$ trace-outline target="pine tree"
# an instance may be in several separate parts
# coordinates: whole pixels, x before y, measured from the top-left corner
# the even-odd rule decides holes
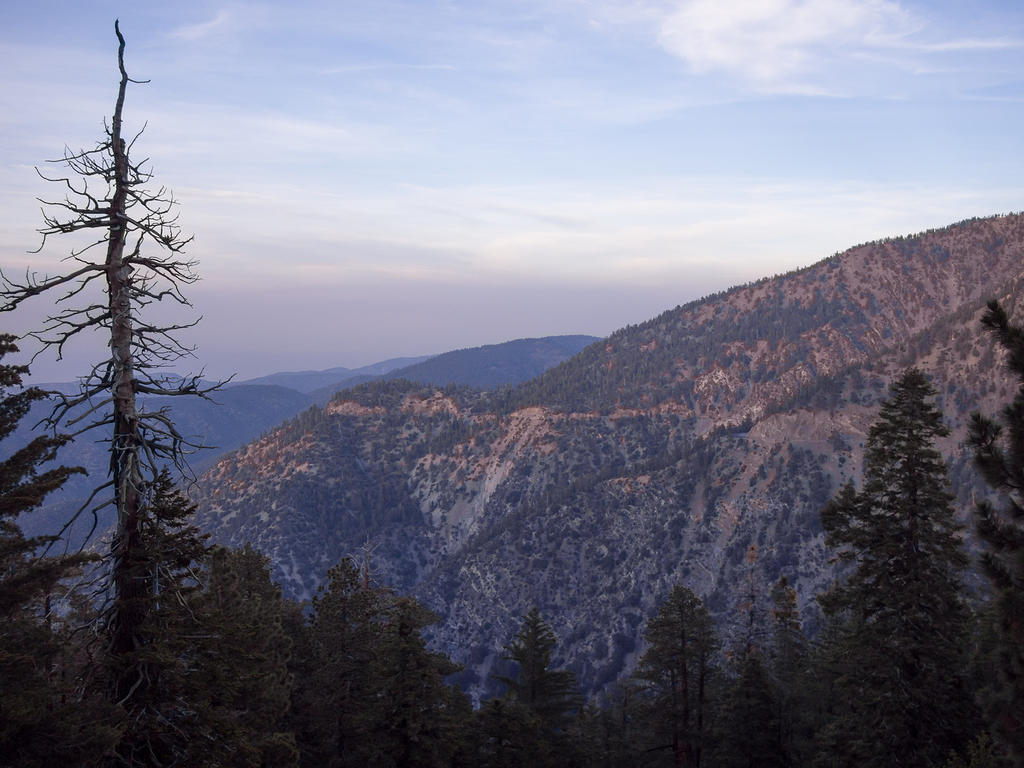
[[[628,768],[643,762],[643,753],[647,746],[646,741],[648,730],[644,716],[644,702],[639,682],[626,680],[618,683],[602,697],[601,705],[594,719],[590,738],[597,750],[597,756],[586,765],[599,765],[605,768]]]
[[[736,674],[725,690],[716,730],[712,764],[725,768],[782,767],[785,763],[779,731],[778,702],[775,688],[763,663],[763,627],[761,603],[763,599],[755,571],[758,555],[757,545],[751,545],[746,552],[746,586],[737,611],[745,621],[740,641],[732,656]]]
[[[787,765],[779,729],[778,706],[772,685],[757,650],[744,653],[739,662],[738,675],[726,691],[715,743],[713,764],[722,768],[782,768]]]
[[[288,667],[292,643],[284,628],[285,605],[279,587],[271,582],[268,558],[248,545],[236,551],[217,547],[208,555],[203,573],[203,588],[190,607],[196,620],[187,635],[192,642],[186,658],[193,670],[192,702],[211,738],[205,759],[220,766],[244,768],[297,766],[298,753],[294,737],[284,725],[293,687]]]
[[[649,623],[646,631],[647,649],[639,662],[637,677],[646,684],[654,706],[651,728],[657,742],[653,749],[671,749],[673,764],[679,768],[696,768],[700,766],[704,744],[710,724],[707,720],[707,697],[712,671],[711,660],[718,647],[712,619],[702,601],[689,589],[677,585]]]
[[[993,300],[982,319],[983,325],[993,332],[1007,353],[1007,365],[1021,384],[1012,402],[1002,410],[1002,425],[979,414],[972,416],[969,440],[975,451],[975,463],[988,484],[1003,495],[1003,510],[999,511],[988,501],[979,503],[975,511],[976,531],[986,547],[981,563],[995,591],[997,648],[994,659],[998,678],[987,697],[986,707],[994,734],[1018,764],[1024,763],[1024,328],[1010,324],[1007,312]]]
[[[519,768],[524,765],[536,768],[562,768],[562,764],[557,758],[549,737],[539,717],[527,708],[507,698],[494,698],[484,702],[474,714],[471,737],[472,749],[472,760],[467,764],[476,768]]]
[[[379,648],[379,675],[385,708],[375,739],[386,747],[387,760],[379,763],[382,767],[392,765],[398,768],[448,768],[462,748],[462,725],[472,709],[463,693],[446,685],[443,678],[461,669],[444,655],[427,650],[421,631],[437,621],[437,616],[409,597],[395,599],[388,611],[388,616],[381,629]]]
[[[748,570],[745,594],[739,606],[739,614],[745,618],[742,642],[733,655],[737,674],[725,691],[716,729],[712,763],[723,768],[783,767],[786,763],[780,733],[777,690],[770,679],[762,660],[762,648],[758,638],[760,627],[759,591],[754,569],[757,558],[757,546],[752,544],[748,549],[746,559]]]
[[[196,508],[174,484],[165,469],[149,487],[148,499],[140,511],[139,531],[145,546],[134,547],[131,558],[120,562],[124,577],[138,582],[138,588],[122,594],[118,620],[138,618],[138,630],[131,650],[105,654],[111,689],[126,691],[118,705],[124,708],[123,733],[116,752],[121,765],[212,765],[210,745],[214,737],[202,706],[201,678],[196,675],[196,635],[207,631],[199,625],[195,610],[201,589],[200,568],[210,550],[203,535],[190,522]]]
[[[865,451],[863,488],[858,492],[849,484],[826,506],[821,515],[827,544],[838,549],[839,558],[852,564],[849,576],[820,599],[827,614],[841,619],[842,667],[836,688],[841,703],[822,739],[823,765],[942,766],[952,749],[961,749],[972,730],[972,710],[964,681],[967,614],[960,592],[962,572],[966,563],[947,485],[945,464],[933,440],[949,433],[931,399],[935,393],[920,370],[909,369],[892,385],[889,399],[883,403],[878,421],[870,429]]]
[[[81,468],[55,467],[43,470],[43,466],[54,460],[58,449],[68,441],[68,437],[41,435],[0,462],[0,584],[0,613],[7,615],[48,590],[72,567],[83,562],[85,558],[47,558],[40,560],[35,557],[40,548],[54,541],[55,537],[24,538],[16,518],[41,506],[46,496],[61,487],[72,474],[85,472]],[[36,388],[21,389],[22,377],[29,372],[26,366],[0,364],[0,440],[7,438],[27,414],[33,403],[45,398],[47,394]],[[14,336],[0,333],[0,359],[18,351]]]
[[[550,625],[544,621],[535,606],[524,616],[523,623],[515,639],[505,647],[505,659],[518,664],[518,677],[494,676],[508,686],[508,696],[537,715],[545,726],[553,731],[559,731],[564,727],[568,714],[579,706],[580,700],[575,676],[570,670],[556,670],[551,668],[552,653],[558,641]]]
[[[314,599],[308,625],[296,614],[286,621],[295,640],[291,663],[295,681],[291,720],[300,751],[300,765],[328,768],[377,766],[381,768],[455,766],[464,756],[463,730],[472,713],[464,695],[446,685],[443,678],[459,669],[445,655],[427,650],[421,631],[437,618],[411,598],[394,596],[388,589],[373,586],[367,574],[345,559],[329,571],[328,582]]]
[[[55,619],[49,607],[60,582],[90,559],[84,556],[39,557],[41,548],[53,541],[52,537],[25,538],[17,521],[18,516],[36,509],[78,469],[64,467],[42,468],[55,459],[56,452],[67,438],[41,435],[0,462],[0,752],[4,766],[24,768],[96,761],[117,739],[112,708],[82,684],[87,670],[78,664],[62,626],[66,623]],[[0,441],[8,437],[33,404],[46,396],[38,388],[19,389],[27,367],[0,364]],[[0,358],[17,351],[13,335],[0,334]]]
[[[796,591],[783,576],[774,587],[771,594],[773,605],[771,613],[773,632],[773,640],[769,662],[769,671],[775,686],[778,711],[779,738],[790,765],[802,765],[813,742],[813,730],[809,728],[809,716],[812,708],[808,698],[808,678],[809,653],[807,640],[802,629]]]
[[[375,729],[382,720],[384,703],[378,694],[383,684],[377,674],[380,631],[391,596],[365,582],[359,569],[347,558],[328,571],[328,579],[312,602],[309,624],[298,631],[293,669],[296,675],[292,717],[300,752],[300,766],[322,768],[376,765],[382,760],[383,749],[373,738]]]
[[[132,576],[144,583],[138,598],[147,612],[140,626],[139,642],[131,653],[107,655],[108,673],[112,679],[132,682],[132,695],[120,703],[124,709],[123,734],[116,750],[121,765],[186,765],[201,768],[254,768],[297,765],[298,751],[284,721],[292,693],[288,664],[291,642],[284,627],[287,608],[276,585],[271,583],[267,558],[249,547],[235,551],[208,547],[205,536],[189,523],[196,510],[164,471],[156,480],[151,501],[143,509],[143,532],[147,545],[130,564]]]
[[[842,759],[832,760],[825,742],[830,746],[835,741],[831,734],[835,729],[834,723],[843,717],[848,704],[842,696],[840,681],[847,669],[847,631],[844,618],[837,615],[825,616],[825,622],[810,645],[807,661],[807,672],[800,689],[800,698],[802,709],[800,716],[809,736],[805,750],[799,753],[801,760],[796,765],[811,766],[838,766],[847,764]]]

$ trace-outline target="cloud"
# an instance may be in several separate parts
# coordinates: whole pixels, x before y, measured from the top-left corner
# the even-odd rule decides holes
[[[808,89],[805,79],[820,59],[843,54],[855,49],[886,44],[913,31],[913,21],[899,4],[888,0],[691,0],[663,18],[658,39],[664,48],[684,61],[696,72],[724,71],[771,90]]]
[[[203,39],[217,33],[232,22],[233,14],[224,8],[218,12],[213,18],[207,21],[178,27],[169,33],[169,37],[189,41],[194,41]]]
[[[1024,48],[1024,40],[1013,38],[991,38],[985,39],[971,38],[932,43],[908,44],[906,47],[927,52],[934,52],[938,53],[968,51],[994,51]]]
[[[658,286],[696,271],[719,269],[744,280],[803,265],[865,240],[940,226],[972,214],[982,215],[1013,210],[1021,193],[1020,188],[964,187],[923,182],[894,185],[890,183],[770,181],[721,176],[706,176],[589,185],[585,188],[564,183],[430,187],[404,185],[367,194],[356,188],[342,190],[319,186],[270,185],[256,190],[241,188],[181,188],[183,224],[198,235],[190,254],[201,260],[204,277],[214,284],[240,281],[270,285],[289,278],[322,285],[344,284],[352,279],[415,279],[426,285],[480,281],[491,285],[537,277],[563,283]]]
[[[662,6],[656,34],[661,47],[687,64],[697,74],[722,73],[760,92],[847,95],[852,91],[901,89],[893,73],[920,75],[940,72],[947,75],[964,69],[961,62],[937,68],[934,56],[996,55],[1024,48],[1024,39],[1010,35],[958,35],[938,27],[938,19],[910,9],[896,0],[687,0],[677,7]],[[974,64],[965,69],[979,75],[984,69]]]
[[[437,63],[431,64],[401,63],[368,63],[351,65],[326,67],[319,70],[319,74],[324,75],[373,73],[378,72],[395,72],[400,73],[404,71],[457,71],[458,67],[452,64]]]

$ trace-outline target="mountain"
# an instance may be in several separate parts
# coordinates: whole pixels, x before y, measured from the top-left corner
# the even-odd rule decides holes
[[[597,341],[598,337],[579,335],[563,335],[529,339],[519,339],[497,344],[456,350],[433,356],[395,358],[355,369],[339,367],[318,371],[280,372],[228,385],[276,385],[290,388],[309,395],[311,401],[323,406],[339,390],[376,380],[408,379],[415,382],[438,385],[461,384],[482,389],[491,389],[518,384],[539,375],[577,353],[586,346]]]
[[[406,367],[428,360],[429,356],[395,358],[354,369],[339,367],[323,370],[313,370],[293,372],[279,372],[229,385],[229,386],[250,385],[275,385],[289,388],[308,395],[314,391],[327,389],[332,394],[346,386],[348,382],[381,376],[395,369]]]
[[[375,380],[405,379],[417,383],[444,386],[455,384],[481,389],[493,389],[519,384],[535,377],[573,356],[585,347],[600,340],[596,337],[583,335],[565,335],[538,338],[520,339],[497,344],[456,350],[425,359],[420,362],[391,370],[379,376],[363,375],[346,380],[346,386],[353,386]],[[327,387],[310,392],[313,400],[321,405],[326,404],[339,389]]]
[[[586,336],[561,336],[538,339],[526,339],[430,356],[395,358],[355,369],[335,368],[322,371],[282,372],[242,382],[231,382],[208,398],[142,398],[141,405],[154,411],[165,407],[182,436],[203,447],[188,458],[191,470],[197,474],[211,467],[224,453],[244,445],[316,403],[326,403],[334,393],[351,382],[401,377],[444,384],[452,382],[494,387],[513,385],[566,359],[597,338]],[[109,458],[103,437],[83,436],[61,451],[62,464],[85,467],[88,476],[74,475],[41,511],[25,519],[24,528],[31,535],[55,532],[79,508],[97,482],[94,478],[105,477]],[[48,413],[48,406],[40,403],[1,449],[11,451],[32,438],[32,427]],[[95,519],[87,513],[73,531],[72,539],[76,545],[94,527],[102,532],[112,521],[112,510],[104,510]],[[45,389],[74,395],[79,390],[76,381],[39,385]]]
[[[140,405],[150,410],[167,409],[176,427],[183,437],[203,447],[189,456],[190,469],[197,474],[207,469],[226,452],[238,448],[310,406],[311,400],[302,393],[280,386],[252,385],[234,385],[211,394],[209,399],[189,397],[148,397],[140,399]],[[59,530],[88,497],[97,480],[106,476],[109,459],[107,435],[86,434],[77,438],[59,452],[59,464],[85,467],[88,475],[73,475],[62,489],[52,494],[43,508],[19,521],[28,535],[48,534]],[[25,444],[34,436],[32,427],[49,412],[49,406],[42,402],[35,406],[29,416],[21,422],[8,443],[1,446],[4,452]],[[113,510],[104,510],[94,519],[88,512],[75,528],[71,540],[76,547],[92,528],[102,531],[113,522]],[[76,384],[56,384],[42,388],[70,393],[77,392]]]
[[[377,579],[414,593],[442,617],[433,641],[465,666],[461,681],[477,696],[487,689],[489,672],[526,611],[537,605],[561,638],[557,660],[575,669],[587,691],[597,692],[630,669],[637,656],[643,623],[676,581],[697,590],[726,627],[736,610],[737,584],[753,575],[763,591],[782,574],[797,586],[809,623],[814,621],[812,597],[833,575],[818,523],[819,508],[843,483],[860,478],[863,443],[889,381],[910,364],[920,366],[935,383],[953,434],[944,442],[962,514],[985,489],[975,479],[962,440],[970,411],[996,412],[1014,391],[990,339],[978,329],[984,301],[996,296],[1014,308],[1024,274],[1024,216],[1013,215],[965,222],[925,233],[858,246],[805,269],[739,287],[665,312],[647,323],[625,328],[519,387],[488,393],[461,387],[440,388],[402,381],[370,383],[343,392],[220,462],[201,479],[199,520],[219,541],[237,545],[250,540],[271,556],[279,580],[290,594],[309,598],[331,565],[344,555],[369,556]]]
[[[442,386],[453,383],[481,389],[492,389],[521,383],[534,378],[580,352],[584,348],[601,340],[597,337],[582,335],[569,335],[529,339],[520,339],[503,343],[468,349],[462,349],[439,355],[424,362],[393,371],[386,378],[403,378],[418,383]]]

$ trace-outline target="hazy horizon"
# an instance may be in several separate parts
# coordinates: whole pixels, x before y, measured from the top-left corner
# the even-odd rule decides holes
[[[130,133],[147,124],[135,156],[151,158],[155,182],[173,189],[202,281],[187,291],[203,321],[187,339],[199,347],[193,369],[245,379],[280,371],[349,367],[523,338],[577,333],[602,336],[709,293],[807,265],[860,243],[1024,208],[1024,162],[1019,151],[1024,53],[1024,10],[1012,3],[897,2],[893,0],[568,0],[476,2],[272,3],[186,2],[172,6],[45,2],[8,7],[0,37],[5,142],[0,145],[0,263],[11,272],[54,269],[69,247],[57,239],[36,256],[39,198],[53,194],[33,170],[68,147],[91,147],[111,111],[116,85],[115,15],[127,39],[128,74],[151,83],[130,87],[124,113]],[[91,349],[69,349],[64,364],[40,357],[33,370],[35,380],[73,380],[102,350],[99,336]],[[34,326],[49,307],[39,300],[5,318],[5,329],[19,332]]]

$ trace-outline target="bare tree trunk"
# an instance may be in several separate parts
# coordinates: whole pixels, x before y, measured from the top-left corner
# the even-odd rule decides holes
[[[684,616],[680,615],[679,620],[679,689],[680,703],[679,720],[675,723],[674,754],[676,768],[687,768],[691,746],[689,732],[690,721],[689,684],[687,629]]]
[[[123,60],[125,41],[116,23],[115,30],[119,41],[118,62],[121,78],[111,128],[111,148],[115,174],[113,194],[110,199],[106,263],[106,278],[110,319],[113,420],[111,463],[117,518],[112,548],[112,568],[114,596],[110,626],[109,648],[116,658],[137,649],[147,601],[148,579],[141,578],[135,565],[142,545],[141,526],[141,506],[143,479],[139,463],[140,440],[133,352],[132,266],[125,263],[124,254],[127,235],[127,202],[130,182],[129,169],[122,132],[122,111],[128,79]],[[119,701],[127,697],[137,681],[129,678],[136,676],[121,674],[115,682],[115,698]]]
[[[129,78],[124,63],[125,39],[115,21],[120,79],[114,113],[101,141],[93,149],[65,152],[61,160],[67,175],[39,176],[58,185],[63,197],[43,202],[42,250],[50,236],[88,232],[93,242],[83,247],[73,247],[65,262],[72,266],[56,275],[28,272],[18,280],[0,270],[0,312],[13,311],[24,302],[42,294],[55,295],[54,308],[39,329],[27,335],[60,358],[66,345],[96,329],[108,334],[109,354],[81,378],[78,395],[59,395],[47,421],[55,429],[74,428],[73,436],[100,429],[109,443],[109,475],[65,525],[60,535],[67,533],[80,515],[92,513],[95,529],[98,511],[113,505],[117,514],[109,558],[108,600],[101,614],[107,641],[111,698],[123,706],[131,722],[140,723],[156,669],[139,651],[152,640],[147,622],[158,605],[153,559],[158,533],[149,507],[154,482],[171,465],[187,473],[186,452],[197,447],[176,430],[167,407],[149,411],[141,397],[191,395],[206,396],[220,386],[203,383],[201,373],[183,378],[166,372],[172,363],[194,351],[178,341],[175,333],[196,323],[153,323],[146,308],[163,301],[191,307],[181,288],[196,281],[195,263],[181,256],[192,237],[183,237],[177,224],[176,201],[166,188],[146,189],[153,173],[131,160],[131,150],[142,131],[125,140],[122,117],[128,83],[146,82]],[[135,765],[135,758],[128,752],[119,756],[117,765]],[[105,301],[82,298],[102,286]]]

